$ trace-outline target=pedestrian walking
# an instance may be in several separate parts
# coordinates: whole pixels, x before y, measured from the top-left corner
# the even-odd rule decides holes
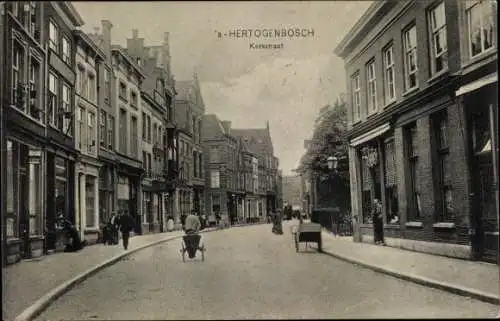
[[[283,233],[282,219],[283,219],[281,210],[278,209],[272,216],[273,218],[273,226],[272,230],[274,234],[282,235]]]
[[[383,233],[383,222],[382,205],[379,199],[375,198],[373,201],[372,216],[374,232],[374,240],[375,244],[378,244],[385,245]]]
[[[129,243],[130,232],[132,231],[134,224],[133,220],[129,213],[125,211],[123,211],[119,218],[119,224],[120,230],[122,234],[123,246],[125,250],[127,250]]]

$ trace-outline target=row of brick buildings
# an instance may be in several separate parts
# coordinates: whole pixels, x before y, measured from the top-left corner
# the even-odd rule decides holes
[[[136,234],[166,231],[168,218],[173,218],[178,228],[181,216],[194,210],[211,215],[214,207],[205,187],[211,176],[205,173],[210,163],[202,135],[205,109],[196,73],[190,81],[175,81],[171,70],[168,32],[161,45],[146,45],[135,29],[124,47],[112,44],[112,22],[102,20],[100,30],[88,34],[82,31],[84,22],[70,2],[2,2],[0,18],[0,66],[0,79],[6,79],[0,86],[1,145],[1,182],[2,242],[5,264],[59,249],[57,237],[52,237],[56,229],[56,218],[62,215],[72,222],[87,243],[95,242],[103,226],[114,213],[126,211],[134,217]],[[226,188],[223,178],[234,177],[221,170],[220,186]],[[239,192],[235,185],[227,190]],[[229,208],[221,203],[221,212]]]
[[[204,155],[206,160],[204,164],[207,177],[207,192],[205,196],[205,213],[209,214],[209,220],[214,221],[217,214],[225,216],[232,222],[253,222],[265,220],[270,213],[278,208],[282,208],[282,173],[278,170],[279,160],[275,157],[268,123],[266,128],[252,129],[232,129],[230,121],[222,121],[215,115],[211,114],[204,117],[202,134]]]
[[[383,205],[385,238],[388,245],[458,257],[494,261],[498,255],[498,212],[497,147],[496,138],[498,134],[497,111],[497,12],[496,1],[427,0],[423,1],[407,0],[403,1],[376,1],[358,21],[336,48],[335,53],[344,60],[349,94],[349,153],[352,213],[363,241],[372,239],[370,209],[373,198],[381,200]]]

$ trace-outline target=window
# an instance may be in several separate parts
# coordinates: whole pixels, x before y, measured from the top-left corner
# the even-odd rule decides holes
[[[148,142],[152,143],[151,142],[151,118],[148,114],[147,119],[147,138]]]
[[[392,45],[386,49],[383,54],[384,58],[384,64],[385,86],[385,100],[386,104],[389,103],[395,99],[395,87],[394,78],[395,70],[393,54],[393,49]]]
[[[421,210],[420,205],[420,197],[418,191],[418,186],[417,182],[418,174],[417,169],[418,161],[416,141],[417,141],[417,127],[416,123],[412,123],[412,124],[404,128],[405,142],[405,149],[408,178],[408,217],[408,221],[420,219],[420,214]]]
[[[395,146],[394,139],[391,137],[385,141],[384,148],[385,155],[384,159],[385,163],[385,184],[386,206],[386,215],[387,213],[386,222],[389,224],[399,224],[398,204],[397,177],[395,151]]]
[[[125,83],[121,81],[120,80],[119,87],[120,85],[119,92],[119,97],[125,100],[127,99],[127,88]]]
[[[71,45],[69,39],[65,36],[63,36],[62,39],[62,58],[65,63],[70,64],[71,64]]]
[[[430,46],[431,50],[431,69],[432,75],[446,69],[447,67],[447,39],[446,24],[445,8],[444,1],[439,4],[430,10],[429,15],[430,40],[431,42]]]
[[[142,139],[145,141],[147,137],[147,121],[146,117],[147,117],[145,113],[143,111],[142,114]]]
[[[108,115],[107,124],[107,137],[108,149],[111,150],[113,149],[114,143],[114,129],[115,127],[114,118],[112,115]]]
[[[58,47],[59,45],[59,39],[58,28],[54,22],[53,21],[49,21],[49,48],[54,51],[54,52],[59,53]]]
[[[28,18],[26,24],[25,24],[27,28],[25,29],[29,30],[29,33],[36,39],[34,40],[40,41],[40,34],[37,30],[37,2],[33,1],[29,1],[29,13]]]
[[[156,144],[157,140],[157,124],[155,123],[153,123],[153,139],[152,143],[155,144]]]
[[[151,154],[147,153],[147,169],[148,173],[151,173],[151,167],[152,169],[151,162]]]
[[[468,32],[470,57],[474,57],[484,52],[493,47],[495,24],[494,20],[496,15],[495,4],[496,6],[496,1],[484,0],[476,1],[466,1],[466,10],[468,25]]]
[[[354,75],[351,80],[352,92],[352,109],[353,121],[355,122],[360,119],[361,113],[360,91],[360,83],[359,74]]]
[[[24,81],[24,68],[25,54],[24,47],[19,44],[18,42],[14,42],[13,50],[12,63],[12,104],[16,107],[24,111],[26,103],[23,96],[24,86],[23,79]]]
[[[147,166],[147,155],[145,151],[142,151],[142,157],[143,169],[146,170]]]
[[[135,92],[131,91],[130,94],[130,105],[135,108],[137,108],[137,94]]]
[[[85,114],[84,110],[81,106],[77,108],[76,119],[77,126],[76,131],[77,141],[77,145],[80,150],[83,150],[85,134],[84,120]]]
[[[124,109],[120,109],[119,118],[119,150],[124,154],[128,153],[127,152],[127,141],[129,138],[127,134],[127,114],[125,110]]]
[[[211,173],[210,181],[211,183],[211,188],[220,188],[220,172],[217,170],[212,170]]]
[[[87,134],[88,149],[87,149],[89,153],[95,153],[96,148],[95,147],[96,143],[95,138],[95,123],[96,125],[95,119],[95,115],[94,113],[89,111],[87,115],[88,115],[87,124],[88,129]]]
[[[96,84],[96,80],[95,75],[91,74],[88,74],[88,100],[91,102],[96,103],[96,89],[97,91]]]
[[[66,112],[69,113],[72,111],[71,104],[71,90],[70,86],[66,83],[63,83],[62,90],[62,112]],[[70,127],[71,123],[71,119],[70,117],[66,117],[63,114],[62,122],[63,123],[58,125],[63,127],[62,128],[62,129],[65,134],[71,136]]]
[[[367,64],[367,73],[368,95],[368,103],[367,107],[368,107],[367,113],[369,114],[377,110],[377,102],[376,83],[375,66],[375,62],[373,61]]]
[[[447,204],[447,198],[451,197],[451,187],[448,183],[447,179],[449,175],[449,171],[447,170],[449,157],[448,144],[448,122],[446,109],[431,116],[433,137],[434,153],[434,162],[437,166],[433,167],[435,179],[434,179],[436,195],[435,214],[436,212],[435,220],[439,222],[454,222],[454,213],[451,206],[453,204]]]
[[[57,124],[57,113],[59,109],[58,102],[58,79],[53,73],[49,73],[49,95],[48,99],[49,107],[49,123],[54,126],[58,125]]]
[[[403,37],[404,45],[404,60],[405,64],[404,68],[405,82],[405,89],[408,90],[412,89],[418,86],[418,82],[417,51],[417,47],[416,26],[414,25],[408,29],[404,33],[404,39]]]
[[[29,83],[29,112],[30,116],[40,121],[42,117],[39,99],[40,85],[39,87],[40,81],[40,62],[36,59],[32,57],[30,62]]]
[[[137,117],[132,115],[131,120],[131,140],[130,144],[131,152],[131,156],[136,157],[138,157],[138,124]]]
[[[99,122],[100,126],[99,131],[99,137],[100,147],[105,148],[106,148],[106,137],[107,139],[106,126],[107,115],[106,112],[104,110],[100,110],[100,117]]]
[[[198,177],[198,172],[197,159],[197,155],[196,151],[193,151],[193,175],[195,178]]]
[[[110,82],[110,70],[107,68],[106,67],[104,74],[104,101],[109,104],[111,103],[110,98],[110,89],[111,91]]]
[[[95,204],[96,194],[96,178],[88,175],[87,174],[85,182],[85,193],[86,215],[86,227],[89,228],[97,227],[96,224],[96,208]]]
[[[79,92],[78,94],[83,97],[88,98],[87,93],[88,95],[87,82],[87,76],[85,70],[81,67],[79,67],[78,70],[78,76]]]

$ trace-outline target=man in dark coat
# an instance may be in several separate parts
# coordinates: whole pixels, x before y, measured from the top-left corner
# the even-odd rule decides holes
[[[120,217],[119,218],[119,224],[120,230],[122,234],[123,244],[124,249],[127,250],[129,242],[130,232],[132,231],[134,224],[134,222],[132,218],[127,211],[123,211]]]

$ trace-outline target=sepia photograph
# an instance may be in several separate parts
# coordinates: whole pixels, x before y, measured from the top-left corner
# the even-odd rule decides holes
[[[498,105],[498,31],[497,0],[183,1],[0,1],[0,188],[2,283],[2,320],[23,321],[90,320],[414,319],[500,319],[500,253]]]

